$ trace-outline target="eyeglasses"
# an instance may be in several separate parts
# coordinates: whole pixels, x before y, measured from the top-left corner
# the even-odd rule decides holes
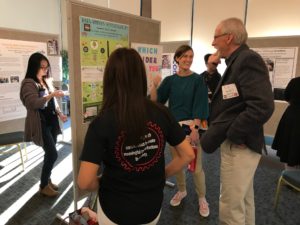
[[[216,35],[214,36],[214,40],[218,38],[229,34],[230,33],[222,33],[224,34]]]
[[[41,66],[40,69],[44,70],[44,71],[49,69],[49,66]]]

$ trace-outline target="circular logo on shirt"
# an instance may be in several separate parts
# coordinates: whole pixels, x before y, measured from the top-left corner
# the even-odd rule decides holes
[[[120,163],[123,168],[128,171],[132,171],[141,172],[146,170],[150,168],[156,164],[161,156],[163,152],[164,138],[161,128],[156,124],[148,121],[147,125],[148,129],[141,142],[135,145],[126,145],[125,140],[125,133],[123,132],[119,135],[115,149],[115,154],[116,158]]]

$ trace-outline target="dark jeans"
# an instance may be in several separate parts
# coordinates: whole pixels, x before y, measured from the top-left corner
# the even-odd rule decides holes
[[[47,126],[46,124],[42,122],[42,131],[44,146],[43,144],[43,149],[45,153],[44,158],[44,163],[42,168],[41,179],[41,183],[40,185],[41,189],[48,185],[48,184],[54,164],[57,159],[58,156],[56,147],[57,137],[55,129],[51,126]]]

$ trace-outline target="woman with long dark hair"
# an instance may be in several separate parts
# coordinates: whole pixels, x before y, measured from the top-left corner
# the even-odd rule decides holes
[[[20,98],[27,111],[27,114],[25,122],[25,141],[28,142],[32,141],[35,144],[42,147],[45,153],[44,158],[44,163],[42,168],[40,188],[40,193],[45,196],[54,197],[58,195],[58,186],[52,183],[51,179],[50,179],[53,166],[57,158],[57,151],[56,147],[57,135],[61,133],[58,117],[64,122],[68,119],[60,110],[55,97],[61,97],[65,94],[61,91],[55,90],[52,83],[51,70],[49,61],[42,53],[35,53],[30,56],[28,63],[27,70],[25,78],[22,82],[20,92]]]
[[[164,106],[156,104],[147,98],[147,82],[144,64],[140,56],[134,49],[120,48],[113,52],[109,58],[105,68],[103,86],[103,104],[99,114],[91,123],[87,132],[81,157],[81,163],[78,178],[78,184],[81,189],[98,190],[99,194],[98,211],[98,224],[156,224],[159,218],[163,199],[163,190],[165,183],[165,178],[174,174],[194,158],[193,150],[185,138],[185,134]],[[165,167],[164,151],[166,142],[175,147],[179,155]],[[100,181],[97,176],[99,168],[103,169]],[[104,163],[104,169],[99,166]]]

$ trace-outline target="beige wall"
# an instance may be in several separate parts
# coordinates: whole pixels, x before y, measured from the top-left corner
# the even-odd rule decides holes
[[[0,27],[4,28],[8,28],[40,32],[55,34],[60,34],[60,0],[0,0]]]
[[[179,41],[186,40],[190,40],[191,25],[192,1],[193,0],[152,0],[152,17],[153,19],[161,21],[161,42]]]
[[[56,34],[60,34],[62,29],[63,46],[67,48],[65,29],[64,21],[61,22],[60,10],[65,21],[65,9],[63,6],[64,0],[0,0],[0,27]],[[300,0],[287,0],[283,1],[265,0],[250,0],[248,5],[247,18],[247,29],[250,37],[300,35]],[[202,56],[209,51],[214,51],[211,42],[215,26],[221,20],[227,17],[234,16],[244,19],[245,0],[194,0],[195,4],[194,13],[194,25],[193,46],[195,50],[195,62],[193,68],[196,72],[200,72],[205,69]],[[191,30],[191,26],[192,0],[152,0],[152,18],[161,21],[161,42],[190,40]],[[140,11],[140,0],[79,0],[79,1],[113,9],[132,14],[139,15]]]
[[[194,13],[194,25],[193,46],[195,53],[194,61],[192,69],[197,72],[200,73],[206,69],[203,57],[206,53],[210,52],[211,53],[216,51],[211,45],[214,33],[215,28],[219,22],[225,18],[232,17],[237,17],[244,20],[244,12],[245,4],[243,0],[238,1],[234,0],[218,1],[220,0],[195,0]],[[224,71],[225,67],[224,63],[218,67],[220,71]]]
[[[265,0],[249,0],[248,10],[247,23],[246,22],[248,32],[250,37],[280,36],[300,35],[300,0],[287,0],[283,1]]]
[[[108,0],[109,4],[108,8],[124,12],[140,16],[140,0]]]
[[[0,27],[5,28],[9,28],[29,31],[42,32],[52,34],[57,34],[62,37],[60,38],[63,49],[67,49],[66,20],[66,11],[65,2],[68,0],[0,0]],[[99,6],[106,7],[135,15],[140,15],[140,0],[79,0],[77,1]]]

